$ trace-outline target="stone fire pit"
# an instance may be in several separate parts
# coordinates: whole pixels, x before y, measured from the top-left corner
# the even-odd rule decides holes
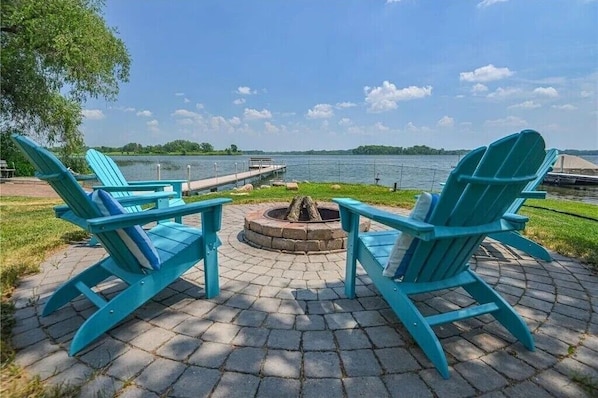
[[[244,240],[253,246],[264,249],[292,253],[327,253],[346,250],[346,234],[341,227],[338,207],[332,203],[318,205],[308,197],[295,197],[290,205],[258,210],[249,213],[245,216],[244,235]],[[369,231],[370,224],[369,220],[362,218],[360,224],[360,231]],[[297,219],[297,221],[289,220],[289,216]],[[321,220],[314,220],[318,215]]]

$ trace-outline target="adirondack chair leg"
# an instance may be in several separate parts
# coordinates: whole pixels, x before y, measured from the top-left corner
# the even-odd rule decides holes
[[[397,290],[394,301],[390,302],[392,308],[411,335],[428,358],[434,365],[444,379],[449,379],[450,377],[446,356],[438,338],[423,316],[408,296]]]
[[[350,232],[348,233],[347,244],[345,278],[345,295],[351,299],[355,297],[355,284],[356,274],[357,252],[359,245],[359,216],[346,211],[346,215],[350,226]]]
[[[534,341],[530,331],[526,323],[516,311],[512,307],[508,302],[497,293],[483,280],[474,272],[468,271],[477,281],[462,287],[477,301],[482,304],[491,302],[496,304],[500,309],[492,314],[508,331],[530,351],[535,351],[535,346]]]
[[[207,299],[215,297],[219,294],[219,280],[218,255],[217,248],[220,244],[216,231],[220,230],[221,214],[221,207],[220,210],[202,213],[201,220],[203,241],[204,263],[204,274],[206,294]]]
[[[95,286],[112,275],[101,266],[102,262],[107,261],[107,258],[85,270],[65,283],[56,290],[48,300],[43,309],[42,316],[47,316],[83,293],[76,287],[76,283],[82,283],[88,286]]]
[[[497,240],[507,245],[524,252],[534,257],[548,262],[552,262],[552,257],[544,247],[517,232],[510,231],[508,232],[498,233],[489,235],[489,237]]]
[[[195,261],[183,261],[183,262],[169,265],[158,272],[147,275],[129,286],[114,297],[94,313],[80,326],[73,339],[70,346],[69,355],[73,356],[107,331],[111,329],[117,324],[177,279],[192,266],[197,262]]]

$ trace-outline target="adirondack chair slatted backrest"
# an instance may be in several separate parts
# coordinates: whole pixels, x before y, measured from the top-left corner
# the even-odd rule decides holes
[[[535,191],[536,189],[542,182],[547,173],[551,171],[558,157],[558,150],[553,148],[546,151],[546,154],[542,163],[537,171],[537,175],[535,179],[531,181],[525,186],[524,191]],[[507,210],[508,213],[517,213],[525,201],[527,199],[523,197],[519,197],[514,200],[510,207]]]
[[[72,174],[51,152],[24,136],[16,136],[11,137],[36,169],[36,177],[47,182],[71,209],[76,216],[85,219],[97,218],[102,216],[99,210],[91,200]],[[115,230],[103,233],[98,233],[97,237],[108,253],[126,270],[133,273],[142,273],[137,261]]]
[[[85,157],[87,162],[103,186],[114,186],[125,187],[130,185],[113,159],[94,149],[89,149],[86,153]],[[132,196],[133,193],[129,191],[112,191],[111,194],[115,198]],[[143,210],[140,206],[134,205],[136,206],[126,206],[125,208],[130,212],[139,212]]]
[[[487,148],[479,148],[469,153],[450,174],[444,187],[439,200],[429,220],[429,224],[455,227],[463,227],[483,225],[499,221],[527,184],[535,178],[535,174],[545,156],[544,143],[540,135],[532,131],[526,131],[521,134],[509,136],[495,142]],[[481,243],[485,236],[482,234],[469,237],[456,237],[427,241],[419,240],[418,244],[403,280],[407,282],[428,282],[442,280],[458,274],[468,266],[467,261]]]

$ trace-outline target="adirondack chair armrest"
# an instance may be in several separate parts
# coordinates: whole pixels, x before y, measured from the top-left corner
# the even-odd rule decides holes
[[[509,213],[504,215],[503,218],[494,222],[486,224],[467,227],[468,226],[435,226],[433,233],[425,237],[419,237],[423,240],[431,240],[462,237],[480,235],[488,235],[493,233],[504,232],[523,229],[528,219],[527,217]]]
[[[520,196],[521,198],[532,199],[545,199],[548,192],[544,191],[522,191]]]
[[[135,181],[129,181],[128,183],[135,186],[138,185],[167,184],[172,186],[173,191],[178,193],[179,199],[182,195],[183,183],[187,183],[187,180],[177,179],[170,179],[168,180],[157,180]]]
[[[159,191],[157,192],[149,193],[141,195],[133,195],[125,197],[119,197],[113,198],[117,201],[124,207],[131,206],[141,205],[154,203],[154,204],[158,205],[158,199],[169,199],[175,197],[177,193],[170,191]]]
[[[74,178],[78,181],[84,181],[97,180],[97,176],[94,174],[73,174]]]
[[[341,212],[341,221],[342,227],[347,233],[351,229],[347,222],[348,217],[343,217],[342,213],[347,212],[354,213],[385,225],[405,232],[409,234],[425,240],[429,239],[434,230],[434,226],[430,224],[412,219],[408,217],[385,211],[349,198],[334,198],[333,201],[337,203]]]
[[[167,180],[154,180],[134,181],[127,181],[129,185],[150,184],[166,184],[170,185],[175,184],[180,184],[188,182],[186,181],[188,180],[178,179],[171,179]]]
[[[222,198],[192,203],[184,205],[160,209],[153,209],[142,212],[124,214],[112,216],[100,217],[87,220],[87,230],[92,233],[99,233],[128,227],[138,225],[144,225],[151,222],[180,217],[192,214],[213,212],[221,215],[222,204],[223,205],[232,201],[232,199]],[[216,231],[220,230],[220,224],[219,220],[214,220],[213,224]]]
[[[109,186],[101,185],[92,187],[94,190],[101,189],[108,192],[119,192],[142,191],[165,191],[163,189],[172,185],[163,183],[161,184],[153,184],[137,185],[115,186]]]

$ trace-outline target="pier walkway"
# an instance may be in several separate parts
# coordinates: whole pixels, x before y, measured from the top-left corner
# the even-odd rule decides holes
[[[183,193],[188,194],[194,192],[208,190],[216,188],[220,186],[232,184],[239,182],[239,181],[244,182],[251,179],[265,177],[286,171],[286,165],[272,165],[268,166],[265,166],[261,168],[253,168],[248,171],[232,174],[214,177],[200,180],[192,181],[183,184]]]

